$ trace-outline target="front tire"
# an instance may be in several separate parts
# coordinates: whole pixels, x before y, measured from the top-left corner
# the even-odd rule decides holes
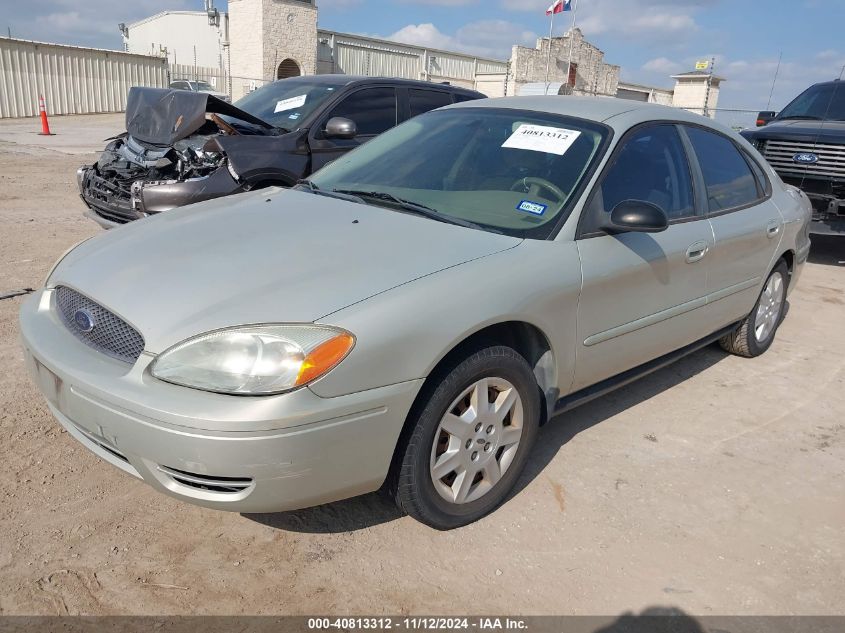
[[[508,346],[490,346],[475,352],[449,370],[409,421],[414,426],[401,457],[394,496],[399,507],[412,517],[436,529],[453,529],[476,521],[495,509],[511,491],[523,469],[537,435],[540,417],[540,392],[531,368],[523,357]]]
[[[786,296],[789,280],[789,271],[785,262],[780,260],[768,277],[760,296],[751,313],[746,317],[735,331],[720,339],[720,345],[728,352],[747,358],[757,357],[766,352],[773,343],[777,331],[783,319],[786,306]]]

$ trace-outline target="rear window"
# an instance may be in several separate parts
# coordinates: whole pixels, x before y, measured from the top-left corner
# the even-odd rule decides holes
[[[427,112],[453,103],[452,95],[445,92],[415,89],[409,90],[410,116],[414,117]]]
[[[757,181],[745,159],[738,148],[726,137],[695,127],[685,127],[686,131],[692,144],[702,171],[705,182],[709,211],[712,213],[752,204],[760,198]]]

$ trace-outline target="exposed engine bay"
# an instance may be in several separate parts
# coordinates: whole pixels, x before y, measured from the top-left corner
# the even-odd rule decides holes
[[[222,165],[225,159],[223,154],[216,148],[209,152],[204,149],[213,134],[198,134],[176,142],[172,147],[151,149],[144,146],[127,134],[113,140],[106,148],[93,168],[97,176],[106,180],[115,188],[109,192],[121,199],[131,200],[133,187],[138,190],[145,184],[170,184],[208,176]],[[136,201],[132,208],[139,208]]]
[[[252,136],[259,137],[277,136],[279,130],[230,104],[204,93],[150,88],[132,88],[129,94],[126,117],[127,132],[112,138],[95,164],[81,167],[76,174],[81,196],[93,213],[92,218],[103,224],[120,224],[179,206],[241,191],[249,187],[228,164],[229,158],[219,139],[226,137]],[[220,114],[231,118],[225,121]]]

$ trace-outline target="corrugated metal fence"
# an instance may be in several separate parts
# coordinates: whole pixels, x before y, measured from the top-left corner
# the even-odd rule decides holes
[[[403,44],[364,36],[322,30],[317,33],[319,37],[318,58],[318,73],[336,72],[355,75],[396,77],[412,79],[427,79],[433,81],[446,81],[452,84],[477,89],[482,88],[493,96],[504,95],[509,63],[464,54]]]
[[[166,59],[113,51],[34,42],[0,37],[0,118],[34,116],[38,115],[38,96],[43,95],[46,100],[48,114],[78,114],[104,112],[116,112],[125,110],[127,93],[130,87],[135,85],[163,87],[168,84],[168,69]]]

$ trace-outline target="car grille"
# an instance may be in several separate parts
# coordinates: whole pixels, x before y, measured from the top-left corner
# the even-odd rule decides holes
[[[253,479],[246,477],[229,477],[206,475],[188,472],[159,464],[158,469],[179,484],[200,490],[225,494],[235,494],[243,492],[252,486]]]
[[[113,358],[130,364],[136,362],[144,348],[144,340],[140,333],[113,313],[76,291],[64,286],[58,286],[55,291],[57,313],[65,325],[77,338],[91,347]],[[93,328],[87,331],[77,322],[77,314],[83,310],[93,323]]]
[[[807,176],[830,177],[845,177],[845,146],[829,144],[813,144],[805,142],[770,140],[765,143],[764,155],[767,160],[776,170]],[[816,154],[819,158],[818,162],[811,164],[802,164],[794,162],[794,156],[800,153],[809,153]]]

